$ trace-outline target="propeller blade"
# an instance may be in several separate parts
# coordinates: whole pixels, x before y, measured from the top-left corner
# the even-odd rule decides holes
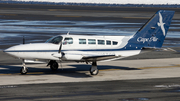
[[[61,42],[58,53],[61,53],[62,43],[63,42]]]

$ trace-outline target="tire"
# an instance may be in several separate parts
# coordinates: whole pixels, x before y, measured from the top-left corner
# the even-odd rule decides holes
[[[23,75],[27,74],[28,70],[26,67],[25,70],[23,66],[20,70],[20,73]]]
[[[58,68],[58,63],[57,62],[53,62],[50,66],[51,70],[56,71]]]
[[[99,70],[97,69],[93,71],[92,72],[90,68],[90,74],[93,75],[97,75],[99,72]]]

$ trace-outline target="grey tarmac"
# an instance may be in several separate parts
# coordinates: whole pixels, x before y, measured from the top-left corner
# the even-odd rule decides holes
[[[162,58],[160,59],[135,59],[120,60],[108,62],[98,62],[98,66],[100,73],[95,76],[91,76],[89,72],[90,65],[87,65],[83,63],[73,63],[75,62],[62,63],[63,71],[61,68],[56,72],[51,71],[48,67],[45,67],[46,64],[28,64],[29,71],[27,75],[21,75],[18,70],[21,68],[21,64],[9,65],[17,60],[12,61],[8,61],[11,63],[4,65],[0,65],[0,100],[5,101],[48,101],[50,100],[57,101],[61,100],[66,101],[85,101],[98,100],[107,101],[111,100],[118,101],[179,101],[180,99],[179,92],[180,94],[180,66],[179,62],[180,58]],[[13,58],[6,56],[5,58],[13,60]]]

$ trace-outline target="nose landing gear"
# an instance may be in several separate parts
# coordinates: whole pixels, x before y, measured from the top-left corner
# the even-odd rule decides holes
[[[20,69],[20,73],[23,75],[27,73],[28,71],[28,69],[25,65],[24,59],[22,59],[22,68]]]

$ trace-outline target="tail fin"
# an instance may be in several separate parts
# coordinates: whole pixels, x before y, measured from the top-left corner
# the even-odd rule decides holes
[[[174,14],[174,11],[160,10],[159,11],[155,13],[149,21],[139,29],[135,35],[129,40],[129,43],[138,45],[139,46],[144,47],[148,47],[161,48],[167,33],[172,19]]]

